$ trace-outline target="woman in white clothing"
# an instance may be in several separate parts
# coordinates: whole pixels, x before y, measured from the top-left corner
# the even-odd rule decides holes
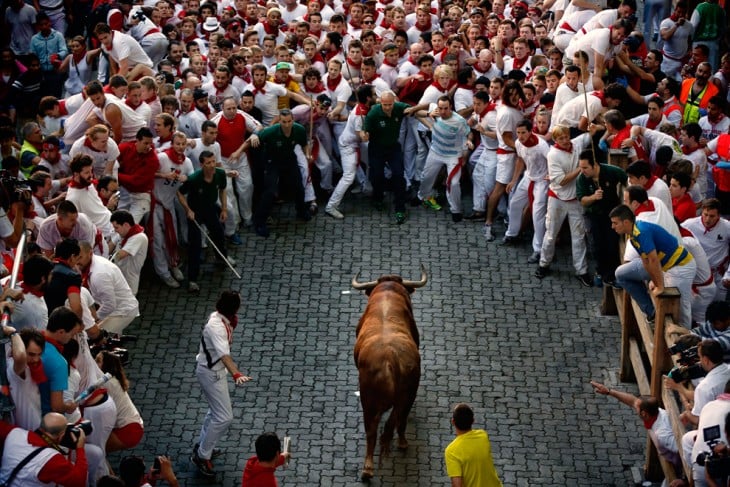
[[[64,72],[68,72],[68,77],[64,85],[65,97],[80,93],[84,87],[92,78],[92,64],[94,60],[101,52],[100,48],[87,51],[85,38],[82,36],[76,36],[70,41],[69,45],[71,52],[63,61],[59,67],[59,71]]]

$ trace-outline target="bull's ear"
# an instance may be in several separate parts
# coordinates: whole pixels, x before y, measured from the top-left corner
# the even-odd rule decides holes
[[[405,287],[405,288],[408,292],[409,294],[413,294],[415,292],[415,288],[411,287]]]
[[[369,296],[371,295],[372,291],[375,288],[370,288],[365,291],[366,296],[370,297]]]

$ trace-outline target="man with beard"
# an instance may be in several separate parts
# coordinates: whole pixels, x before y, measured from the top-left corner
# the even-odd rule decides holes
[[[620,19],[609,28],[597,29],[590,31],[586,35],[579,38],[574,38],[567,47],[565,55],[568,59],[572,59],[574,54],[579,51],[583,51],[587,53],[589,58],[588,68],[593,74],[593,87],[598,90],[603,88],[603,74],[608,62],[612,59],[620,52],[623,40],[628,36],[631,31],[631,25],[626,19]]]
[[[111,237],[113,230],[110,220],[111,214],[110,210],[104,205],[94,185],[93,165],[93,161],[91,157],[87,155],[79,154],[71,161],[70,166],[72,177],[67,190],[66,200],[74,203],[79,211],[87,216],[107,240]]]
[[[701,111],[706,111],[711,98],[718,94],[719,90],[714,84],[708,82],[712,74],[712,68],[709,62],[703,62],[698,65],[695,74],[695,78],[687,78],[682,83],[679,101],[683,108],[682,125],[694,122],[698,122],[701,116]]]

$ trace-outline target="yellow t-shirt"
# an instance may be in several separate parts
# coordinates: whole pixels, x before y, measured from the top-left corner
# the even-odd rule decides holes
[[[463,487],[501,487],[502,485],[494,466],[489,438],[485,430],[477,429],[457,436],[445,449],[445,460],[448,477],[462,477]]]

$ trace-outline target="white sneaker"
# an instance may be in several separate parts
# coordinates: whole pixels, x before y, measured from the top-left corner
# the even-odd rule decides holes
[[[172,267],[171,270],[172,277],[177,281],[180,282],[184,280],[184,276],[181,270],[177,267]]]
[[[495,238],[492,233],[492,225],[488,224],[484,224],[484,235],[487,241],[487,242],[491,242],[495,240]]]
[[[332,207],[333,208],[327,207],[326,206],[325,213],[328,215],[334,218],[339,220],[344,219],[344,215],[336,208]]]
[[[171,276],[169,276],[165,278],[162,278],[163,283],[169,287],[175,289],[180,287],[180,283]]]
[[[195,282],[191,281],[190,283],[189,281],[188,291],[192,293],[197,293],[201,290],[200,289],[199,285]]]

